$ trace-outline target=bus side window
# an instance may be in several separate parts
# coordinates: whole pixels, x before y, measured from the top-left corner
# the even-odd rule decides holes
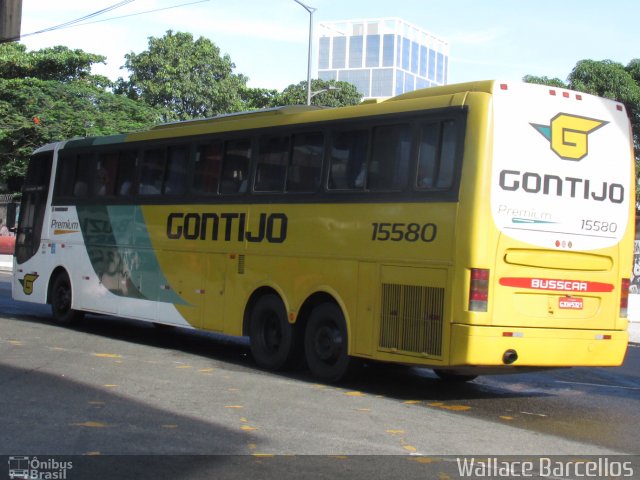
[[[261,139],[255,178],[254,190],[260,192],[280,192],[284,191],[289,153],[289,136],[282,137],[269,137]]]
[[[181,195],[185,193],[185,184],[187,177],[187,166],[189,154],[189,147],[185,145],[181,146],[172,146],[168,148],[168,162],[163,187],[163,193],[169,195]]]
[[[450,188],[453,184],[454,176],[457,145],[457,133],[456,124],[453,120],[443,121],[442,128],[442,143],[440,159],[440,170],[438,180],[436,184],[436,188]]]
[[[455,120],[448,120],[443,122],[423,125],[420,138],[417,181],[416,185],[420,189],[436,189],[441,190],[450,188],[453,184],[454,179],[457,144],[457,132]]]
[[[246,192],[247,188],[250,154],[251,156],[251,141],[247,139],[226,142],[225,146],[220,187],[220,193],[225,194],[234,194]]]
[[[77,198],[85,198],[89,196],[89,192],[95,176],[95,164],[92,154],[78,154],[77,160],[75,180],[73,190],[73,196]]]
[[[416,186],[420,189],[431,189],[435,187],[438,174],[438,149],[439,129],[440,125],[436,123],[422,125],[420,136],[417,179]]]
[[[288,170],[287,181],[287,191],[292,192],[314,192],[318,189],[321,179],[322,165],[324,154],[324,135],[320,132],[297,134],[293,136],[293,147],[291,157],[291,162]]]
[[[332,190],[363,190],[366,182],[366,161],[368,141],[369,134],[368,130],[354,130],[352,131],[334,132],[331,153],[328,188]]]
[[[367,189],[374,191],[381,191],[402,190],[406,187],[411,157],[411,127],[407,124],[382,126],[374,128],[371,160],[368,168]]]
[[[165,160],[165,149],[156,148],[156,149],[145,150],[141,168],[139,191],[140,195],[159,195],[162,190],[162,185],[164,176]]]
[[[192,189],[194,193],[201,194],[217,194],[223,154],[223,147],[224,145],[222,141],[212,141],[211,143],[198,146],[194,165],[193,184]]]
[[[117,165],[117,152],[102,153],[98,156],[93,187],[93,191],[94,195],[101,196],[109,195],[110,196],[114,194],[115,180]]]
[[[116,195],[123,197],[129,196],[135,193],[135,176],[137,161],[137,152],[125,150],[118,153],[118,160],[116,186]]]
[[[57,197],[73,197],[75,179],[76,161],[77,159],[75,155],[60,156],[58,163],[56,179],[54,191]]]

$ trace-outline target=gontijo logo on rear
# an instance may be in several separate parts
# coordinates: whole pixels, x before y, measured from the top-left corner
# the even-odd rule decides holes
[[[627,230],[632,196],[632,152],[628,117],[621,105],[609,100],[571,91],[560,91],[524,84],[517,87],[499,90],[494,96],[491,208],[494,223],[501,233],[509,238],[545,248],[580,251],[596,250],[618,244]]]
[[[595,119],[563,113],[560,113],[551,119],[550,125],[530,124],[549,141],[553,152],[563,159],[577,161],[582,159],[588,155],[588,141],[589,135],[609,122]]]

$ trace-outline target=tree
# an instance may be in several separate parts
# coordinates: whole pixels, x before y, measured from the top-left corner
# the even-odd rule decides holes
[[[116,92],[126,94],[129,98],[141,100],[151,106],[163,109],[165,120],[183,120],[239,111],[245,106],[240,92],[246,88],[247,77],[232,72],[235,66],[228,55],[221,55],[218,47],[208,39],[201,37],[194,41],[193,36],[189,33],[169,31],[161,38],[149,37],[148,49],[138,54],[132,52],[126,55],[124,68],[131,72],[128,80],[118,79]]]
[[[526,75],[522,80],[527,83],[538,84],[557,87],[560,88],[568,88],[568,86],[565,82],[560,79],[556,77],[555,78],[551,78],[544,76],[540,76]]]
[[[105,88],[112,83],[104,77],[91,75],[91,65],[105,58],[100,56],[64,47],[56,47],[27,53],[24,45],[13,43],[0,44],[0,181],[19,188],[20,182],[15,180],[24,177],[28,157],[33,150],[46,143],[81,136],[112,134],[147,128],[160,120],[159,111],[122,96],[111,93]]]
[[[277,90],[260,88],[252,88],[246,87],[239,92],[243,102],[243,110],[248,110],[261,109],[275,106],[279,97]]]
[[[356,105],[360,103],[362,99],[362,95],[357,90],[355,86],[347,82],[333,81],[335,80],[326,81],[318,79],[311,79],[311,86],[312,93],[321,92],[314,95],[311,100],[312,105],[336,107],[341,106]],[[287,105],[306,104],[307,98],[307,81],[302,81],[295,85],[291,85],[284,89],[275,100],[275,105]]]

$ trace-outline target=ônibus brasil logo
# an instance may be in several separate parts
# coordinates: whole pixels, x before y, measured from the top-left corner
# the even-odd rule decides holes
[[[578,161],[584,158],[588,153],[588,135],[610,122],[608,122],[586,117],[572,115],[564,113],[560,113],[552,118],[549,125],[545,125],[530,123],[530,125],[546,138],[550,143],[552,151],[557,154],[560,158],[574,161]]]

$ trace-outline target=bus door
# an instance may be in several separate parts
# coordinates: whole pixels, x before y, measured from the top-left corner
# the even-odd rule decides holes
[[[22,199],[18,224],[15,253],[17,264],[22,264],[34,256],[39,250],[48,194],[53,157],[53,151],[48,151],[33,156],[30,161],[22,192]]]

